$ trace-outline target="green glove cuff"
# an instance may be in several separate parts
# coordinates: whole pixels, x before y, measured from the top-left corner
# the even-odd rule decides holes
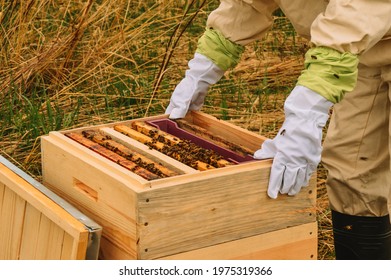
[[[232,67],[234,67],[239,63],[240,57],[244,50],[244,48],[242,45],[236,44],[225,38],[220,32],[213,29],[207,28],[204,33],[199,39],[196,52],[204,55],[214,62],[218,66],[225,71]]]
[[[305,56],[305,69],[298,79],[297,84],[304,86],[316,92],[324,97],[328,100],[334,103],[341,101],[345,93],[354,89],[357,79],[357,73],[358,59],[356,55],[347,52],[341,53],[333,49],[325,47],[315,47],[308,50]]]

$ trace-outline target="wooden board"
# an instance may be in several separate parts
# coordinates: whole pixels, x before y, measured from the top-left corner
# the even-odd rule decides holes
[[[280,196],[275,200],[270,199],[266,194],[267,184],[269,176],[269,169],[264,167],[270,163],[255,162],[243,165],[214,172],[202,173],[198,175],[190,175],[176,182],[177,184],[170,187],[161,187],[141,192],[138,200],[139,226],[139,258],[144,259],[157,258],[166,254],[175,254],[179,252],[192,250],[238,239],[287,228],[315,221],[316,215],[314,206],[316,193],[312,186],[304,189],[295,197]]]
[[[63,259],[76,259],[97,258],[101,231],[101,227],[79,212],[70,205],[13,165],[4,158],[0,156],[0,259],[4,260],[33,259],[43,260],[48,259],[58,260]]]
[[[234,260],[232,259],[245,260],[255,259],[262,260],[317,260],[317,223],[313,222],[289,228],[266,233],[233,241],[194,250],[161,258],[159,259],[196,260]]]
[[[122,258],[135,259],[137,250],[136,203],[137,198],[135,190],[149,186],[149,182],[140,177],[139,182],[132,172],[124,168],[117,169],[115,164],[106,158],[101,164],[99,155],[63,136],[53,132],[49,137],[44,137],[42,141],[43,171],[45,184],[59,195],[74,205],[77,205],[78,209],[101,225],[105,229],[102,233],[101,248],[108,248],[107,252],[102,249],[100,258]],[[62,165],[61,171],[52,167]]]
[[[267,138],[232,124],[216,118],[207,114],[198,111],[196,112],[191,112],[186,115],[185,119],[189,122],[199,126],[207,130],[211,133],[222,138],[228,139],[233,142],[240,144],[246,147],[254,152],[259,149],[260,149],[261,145]]]

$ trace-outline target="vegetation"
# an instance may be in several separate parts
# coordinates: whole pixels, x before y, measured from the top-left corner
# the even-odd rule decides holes
[[[204,30],[207,14],[218,6],[218,1],[190,0],[129,1],[125,0],[36,0],[14,1],[0,0],[0,153],[38,180],[41,176],[40,161],[40,136],[53,131],[100,124],[164,113],[174,87],[182,78],[189,59],[193,56],[198,38]],[[210,89],[203,111],[269,137],[274,137],[283,120],[283,102],[295,83],[303,64],[303,55],[307,47],[305,40],[297,36],[289,22],[281,12],[275,12],[275,24],[264,40],[248,46],[239,65],[235,69],[228,71],[221,81]],[[328,204],[324,187],[324,171],[320,167],[319,178],[319,259],[333,258]]]

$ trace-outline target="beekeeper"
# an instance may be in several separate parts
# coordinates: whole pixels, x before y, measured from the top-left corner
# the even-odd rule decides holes
[[[197,50],[182,81],[175,88],[166,111],[171,119],[183,118],[188,110],[199,110],[202,106],[209,87],[219,81],[226,70],[235,67],[246,45],[256,40],[262,39],[273,23],[272,13],[279,7],[289,19],[298,34],[309,39],[311,48],[306,52],[304,69],[297,82],[284,104],[285,120],[275,139],[265,141],[254,155],[256,159],[274,158],[268,188],[268,197],[275,198],[280,194],[296,195],[307,184],[321,159],[322,129],[328,120],[330,107],[334,105],[332,115],[323,147],[323,162],[328,171],[327,187],[332,215],[336,259],[391,259],[391,229],[389,213],[391,205],[390,137],[391,59],[391,0],[275,0],[224,0],[209,16],[204,34],[199,38]]]

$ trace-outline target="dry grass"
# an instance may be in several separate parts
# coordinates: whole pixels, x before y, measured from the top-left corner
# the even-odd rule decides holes
[[[203,31],[207,13],[217,5],[219,1],[178,1],[170,0],[148,1],[108,0],[38,0],[12,1],[0,0],[0,153],[38,180],[41,176],[40,161],[40,144],[39,137],[51,131],[111,122],[163,113],[173,89],[183,76],[187,62],[195,51],[197,39]],[[248,47],[239,65],[227,73],[221,81],[210,89],[203,111],[269,137],[273,137],[283,121],[283,103],[302,68],[306,42],[295,35],[288,21],[282,16],[276,15],[276,24],[264,42],[258,42]],[[319,259],[333,259],[332,250],[331,225],[324,183],[325,172],[320,166],[318,179]]]
[[[147,113],[146,106],[151,99],[161,62],[167,52],[168,42],[176,35],[174,31],[199,10],[195,5],[187,15],[177,1],[163,1],[159,3],[152,1],[129,1],[121,0],[81,1],[65,0],[61,1],[43,0],[31,0],[27,1],[0,1],[0,19],[1,25],[0,72],[1,142],[2,152],[34,174],[40,171],[35,163],[39,160],[38,137],[52,130],[81,126],[143,116]],[[155,94],[154,103],[148,106],[150,115],[162,111],[167,99]]]

